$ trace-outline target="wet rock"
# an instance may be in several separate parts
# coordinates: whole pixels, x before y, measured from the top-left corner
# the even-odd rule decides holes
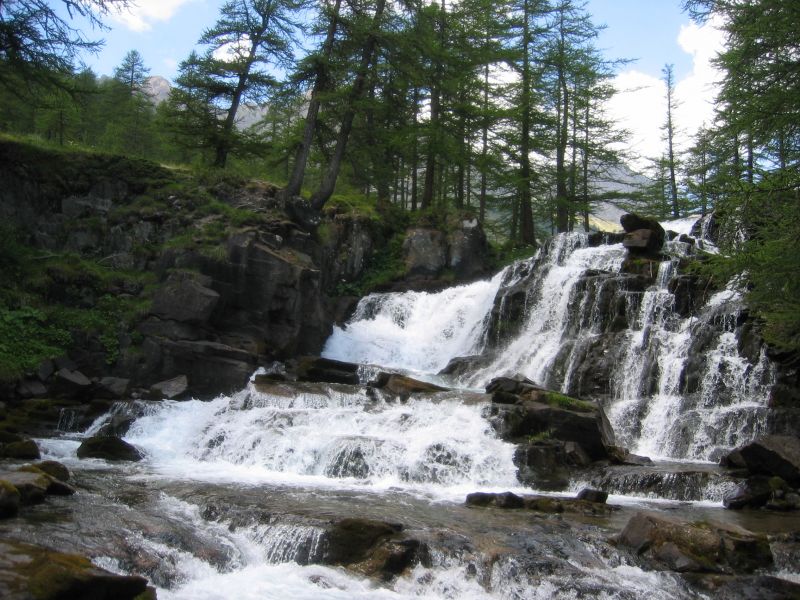
[[[155,592],[147,586],[147,580],[141,577],[117,575],[96,567],[86,558],[78,555],[55,552],[36,546],[16,542],[0,541],[0,597],[9,600],[56,600],[79,599],[104,600],[155,600]]]
[[[591,463],[591,459],[579,444],[575,442],[550,439],[545,439],[517,445],[514,456],[514,463],[518,469],[518,478],[521,483],[538,489],[551,490],[565,489],[569,483],[571,473],[577,468],[585,467]]]
[[[133,446],[125,441],[115,437],[104,437],[99,436],[85,439],[76,451],[79,458],[97,458],[114,461],[138,461],[143,458],[142,454]]]
[[[797,600],[800,596],[800,584],[769,575],[739,576],[717,575],[702,575],[700,576],[689,576],[689,581],[706,593],[710,593],[715,600],[737,600],[748,599],[771,600]]]
[[[17,489],[20,495],[20,501],[21,505],[31,505],[38,504],[44,501],[50,482],[50,478],[42,473],[35,473],[16,471],[7,471],[5,472],[0,472],[0,479]]]
[[[208,287],[211,283],[211,278],[191,272],[177,271],[172,273],[164,284],[158,288],[153,298],[151,313],[161,318],[190,323],[204,323],[208,321],[219,301],[220,295]]]
[[[618,546],[630,549],[644,561],[650,569],[686,572],[746,573],[773,566],[773,558],[767,538],[732,525],[715,522],[686,523],[654,512],[639,512],[631,518],[617,539]]]
[[[605,504],[608,498],[608,493],[600,490],[592,489],[588,488],[584,488],[577,494],[576,499],[591,502]]]
[[[336,522],[326,531],[326,538],[328,545],[325,558],[326,563],[345,566],[360,562],[366,559],[378,542],[394,535],[402,530],[401,526],[380,521],[358,518],[347,518]]]
[[[780,477],[793,486],[800,486],[800,438],[792,436],[776,435],[769,435],[760,438],[751,443],[736,450],[725,459],[726,463],[746,468],[752,474],[774,475]]]
[[[723,498],[723,505],[729,509],[757,508],[766,505],[769,500],[773,497],[774,492],[768,477],[762,476],[753,476],[742,482],[730,493]]]
[[[377,375],[376,379],[369,383],[371,386],[385,391],[404,400],[408,399],[411,395],[419,393],[433,393],[448,390],[434,384],[417,380],[407,376],[391,373],[382,372]]]
[[[596,404],[568,397],[558,393],[536,388],[530,388],[520,396],[516,404],[512,405],[493,403],[492,408],[492,422],[501,437],[509,441],[522,442],[541,436],[554,440],[569,441],[579,444],[592,461],[604,459],[608,456],[606,448],[614,445],[613,431],[601,407]]]
[[[21,502],[21,497],[20,493],[14,485],[4,479],[0,479],[0,519],[3,519],[15,516],[18,513]]]
[[[40,452],[36,443],[33,440],[28,439],[4,444],[0,448],[0,456],[7,458],[22,460],[38,460],[40,457]]]
[[[156,383],[151,386],[149,392],[150,397],[154,399],[174,399],[178,398],[187,392],[189,385],[187,375],[180,375],[171,379]]]
[[[637,455],[629,452],[626,448],[616,446],[608,447],[609,460],[614,464],[629,466],[643,466],[650,465],[654,462],[649,457]]]
[[[467,495],[465,504],[468,506],[480,507],[493,506],[498,508],[511,509],[524,508],[524,502],[523,498],[511,492],[497,493],[478,492]]]
[[[352,363],[319,357],[302,357],[297,360],[293,370],[296,376],[299,381],[337,383],[355,385],[359,385],[358,369],[360,365]]]
[[[50,475],[43,470],[34,465],[25,465],[17,469],[18,472],[31,473],[38,475],[43,475],[47,478],[48,484],[45,491],[47,495],[58,495],[65,496],[74,494],[76,490],[64,481]]]

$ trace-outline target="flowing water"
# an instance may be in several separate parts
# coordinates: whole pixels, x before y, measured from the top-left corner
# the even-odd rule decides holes
[[[63,461],[74,472],[78,496],[55,499],[15,520],[0,522],[0,533],[70,551],[81,551],[108,570],[146,575],[165,599],[501,598],[506,599],[642,598],[703,598],[675,574],[642,571],[608,542],[638,508],[678,510],[688,519],[722,518],[766,531],[781,526],[721,511],[718,504],[731,483],[706,460],[762,431],[770,366],[763,354],[754,360],[740,354],[737,323],[741,304],[736,292],[728,289],[711,297],[697,318],[678,315],[669,286],[680,259],[661,262],[657,275],[643,290],[615,284],[626,255],[620,244],[591,248],[584,234],[559,235],[533,258],[516,263],[490,279],[436,293],[376,294],[363,299],[348,325],[336,329],[323,351],[327,357],[401,370],[432,379],[455,358],[480,356],[472,367],[447,377],[461,390],[401,403],[354,386],[318,384],[251,384],[237,394],[207,402],[145,402],[119,405],[115,410],[136,417],[125,438],[145,454],[143,462],[125,465],[75,458],[81,437],[99,431],[114,415],[103,416],[85,434],[74,434],[69,414],[64,416],[63,437],[38,440],[47,457]],[[470,509],[463,505],[465,494],[481,490],[528,492],[517,482],[513,446],[497,438],[488,420],[488,397],[475,392],[497,375],[516,374],[568,393],[585,384],[584,358],[612,332],[614,358],[606,387],[597,399],[604,404],[620,441],[637,452],[672,460],[641,470],[622,467],[585,472],[570,485],[569,496],[586,484],[604,487],[622,508],[606,516],[555,518],[523,512]],[[330,564],[332,526],[348,516],[401,524],[403,539],[422,544],[426,550],[413,570],[389,581],[378,581]],[[606,315],[609,302],[619,307],[628,327],[610,329]],[[504,336],[503,317],[516,310],[514,334]],[[699,330],[711,331],[698,344]],[[676,255],[687,250],[674,242]]]

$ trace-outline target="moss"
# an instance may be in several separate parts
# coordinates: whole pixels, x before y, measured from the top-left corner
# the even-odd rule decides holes
[[[555,392],[548,391],[544,395],[543,399],[549,405],[577,412],[593,412],[596,408],[594,404],[590,402],[577,399]]]
[[[552,438],[553,430],[548,429],[529,436],[528,437],[528,443],[535,443],[549,440]]]

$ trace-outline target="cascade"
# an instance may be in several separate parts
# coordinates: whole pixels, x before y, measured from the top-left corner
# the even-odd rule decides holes
[[[666,243],[672,259],[659,262],[651,282],[621,270],[627,253],[620,243],[590,247],[587,235],[572,233],[558,235],[532,258],[507,267],[490,281],[451,289],[439,294],[411,293],[373,295],[363,300],[353,317],[343,328],[336,328],[322,355],[345,360],[390,358],[392,367],[432,373],[455,358],[480,355],[480,359],[454,375],[456,386],[482,389],[493,377],[521,375],[547,388],[600,401],[605,407],[619,441],[633,451],[656,458],[700,461],[717,460],[724,451],[745,443],[765,431],[770,368],[766,355],[747,356],[742,352],[738,324],[742,309],[740,296],[732,289],[715,294],[697,314],[679,314],[670,285],[681,257],[689,252],[689,244],[677,241]],[[667,228],[688,234],[696,220],[692,218],[665,224]]]
[[[351,320],[328,339],[323,356],[362,364],[358,375],[367,382],[385,367],[428,379],[439,378],[459,389],[405,402],[379,390],[351,385],[266,381],[255,377],[241,392],[207,401],[120,402],[82,433],[39,442],[45,457],[62,461],[79,475],[83,502],[70,504],[71,520],[51,525],[52,537],[112,572],[144,574],[167,600],[236,598],[409,599],[413,598],[527,600],[580,597],[677,599],[705,597],[675,573],[642,570],[608,544],[613,512],[594,521],[564,515],[556,520],[523,512],[464,507],[465,494],[478,491],[529,493],[518,484],[513,445],[498,438],[490,422],[491,408],[485,395],[472,393],[499,375],[522,375],[545,387],[602,402],[619,440],[637,453],[687,462],[707,461],[764,431],[767,391],[773,373],[765,354],[746,350],[739,335],[743,307],[735,286],[715,294],[692,316],[678,310],[672,286],[686,244],[670,242],[671,260],[661,261],[652,277],[627,273],[622,244],[592,245],[588,236],[574,233],[557,236],[531,259],[515,262],[491,279],[432,293],[374,294],[362,299]],[[587,486],[658,501],[690,501],[686,518],[705,519],[709,501],[717,505],[733,484],[711,464],[693,464],[678,475],[666,461],[645,467],[593,467],[571,482],[571,494]],[[399,535],[352,571],[333,559],[338,525],[349,518],[381,523]],[[119,431],[145,455],[141,463],[118,465],[75,457],[82,437]],[[412,567],[379,583],[356,575],[390,556],[388,562],[419,548]],[[33,523],[22,523],[18,536],[37,535]],[[615,497],[631,511],[641,500]],[[73,429],[65,413],[62,427]]]

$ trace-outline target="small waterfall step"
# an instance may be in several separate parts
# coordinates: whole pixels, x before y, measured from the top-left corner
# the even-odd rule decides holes
[[[654,462],[647,465],[615,465],[592,469],[586,473],[585,478],[577,479],[570,483],[570,489],[577,491],[586,487],[596,488],[613,495],[628,496],[640,498],[669,500],[685,502],[706,502],[721,503],[726,496],[734,492],[741,481],[740,473],[717,465],[706,463],[664,462]]]

